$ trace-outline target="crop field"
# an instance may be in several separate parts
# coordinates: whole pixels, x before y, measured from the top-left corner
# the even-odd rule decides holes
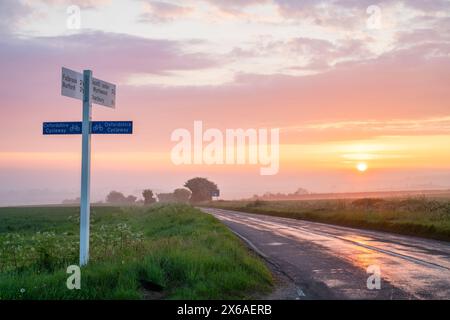
[[[66,272],[68,266],[78,264],[79,244],[79,207],[32,207],[0,208],[0,299],[244,299],[268,292],[272,285],[271,273],[260,259],[255,256],[225,227],[215,218],[187,205],[156,205],[149,207],[94,207],[91,211],[90,263],[81,269],[81,289],[69,290],[65,284],[69,276]]]
[[[318,200],[264,201],[260,200],[250,201],[216,201],[204,204],[205,206],[262,214],[334,224],[346,226],[383,231],[450,241],[450,198],[436,198],[416,197],[414,198],[393,198],[385,199],[377,198],[355,199],[336,199]]]

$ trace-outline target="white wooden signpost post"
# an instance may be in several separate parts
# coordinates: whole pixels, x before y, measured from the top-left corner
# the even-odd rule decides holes
[[[101,80],[93,78],[91,70],[85,70],[82,74],[73,70],[62,68],[62,73],[61,94],[76,99],[82,100],[82,122],[65,122],[51,123],[47,122],[43,124],[43,135],[50,135],[73,134],[82,134],[82,155],[81,178],[80,215],[80,266],[87,265],[89,258],[90,211],[90,171],[91,149],[91,134],[132,134],[132,121],[114,121],[92,122],[91,115],[92,103],[98,104],[115,109],[116,91],[116,85]]]
[[[83,75],[83,99],[82,122],[82,156],[81,179],[80,211],[80,255],[79,260],[80,266],[87,264],[89,257],[90,220],[90,171],[91,149],[91,138],[90,131],[91,111],[92,107],[91,103],[92,79],[92,71],[88,70],[84,70]]]

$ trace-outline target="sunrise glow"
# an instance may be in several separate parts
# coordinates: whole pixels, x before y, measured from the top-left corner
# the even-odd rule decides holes
[[[368,165],[366,163],[362,162],[360,163],[358,163],[356,167],[357,167],[357,170],[361,172],[365,172],[368,168]]]

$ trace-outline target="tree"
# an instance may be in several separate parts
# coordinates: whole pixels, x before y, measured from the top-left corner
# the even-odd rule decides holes
[[[142,193],[144,200],[144,204],[147,205],[148,205],[152,204],[156,202],[156,198],[155,198],[152,190],[148,189],[147,189],[142,192]]]
[[[178,188],[174,190],[174,195],[175,201],[181,203],[188,203],[192,193],[189,189],[183,188]]]
[[[137,199],[137,197],[132,195],[130,195],[126,197],[126,203],[133,204],[135,204]]]
[[[190,200],[193,203],[212,200],[212,192],[217,191],[218,189],[217,185],[205,178],[197,177],[187,181],[184,186],[189,189],[192,193]]]
[[[106,202],[108,203],[117,204],[121,204],[126,203],[126,197],[120,192],[115,191],[111,191],[107,196],[106,198]]]
[[[309,194],[309,191],[307,189],[303,188],[299,187],[301,188],[298,188],[296,192],[293,194],[298,195],[305,195]]]
[[[135,204],[137,199],[137,197],[130,195],[126,197],[125,196],[123,193],[115,191],[112,191],[107,195],[106,200],[107,203],[116,204]]]
[[[165,203],[171,203],[176,202],[175,198],[174,193],[159,193],[158,195],[157,193],[158,201],[158,202]]]

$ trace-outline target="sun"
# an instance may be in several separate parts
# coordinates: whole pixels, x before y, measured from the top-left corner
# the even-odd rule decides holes
[[[361,162],[359,163],[358,163],[356,167],[358,171],[363,172],[365,172],[368,168],[367,164],[365,162]]]

